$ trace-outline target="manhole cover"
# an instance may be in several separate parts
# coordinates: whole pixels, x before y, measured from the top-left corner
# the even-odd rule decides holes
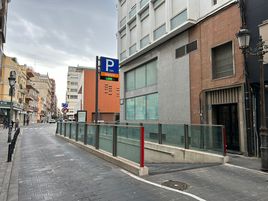
[[[188,187],[189,186],[185,183],[181,183],[183,182],[168,180],[170,181],[167,181],[161,184],[164,186],[165,186],[179,190],[183,191],[187,189]]]

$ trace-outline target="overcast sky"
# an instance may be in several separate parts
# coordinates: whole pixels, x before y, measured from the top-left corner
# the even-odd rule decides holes
[[[57,94],[59,101],[59,105],[65,101],[65,97],[67,81],[67,72],[68,66],[75,66],[79,65],[93,67],[95,66],[95,56],[103,56],[116,57],[116,25],[117,21],[115,0],[12,0],[9,6],[7,28],[7,40],[4,49],[5,55],[13,57],[17,57],[19,63],[33,67],[37,72],[44,73],[48,73],[50,77],[56,79]]]

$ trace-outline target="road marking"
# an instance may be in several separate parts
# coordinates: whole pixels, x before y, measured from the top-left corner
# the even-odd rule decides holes
[[[227,166],[232,167],[245,170],[255,173],[260,174],[268,175],[268,173],[256,170],[243,167],[235,165],[234,165],[227,163],[223,165]]]
[[[141,178],[128,172],[128,171],[121,169],[122,172],[137,180],[151,185],[164,189],[172,191],[188,196],[193,198],[199,201],[206,201],[206,200],[199,197],[190,193],[189,193],[175,189],[165,186],[163,186],[163,185],[152,182],[149,181]]]

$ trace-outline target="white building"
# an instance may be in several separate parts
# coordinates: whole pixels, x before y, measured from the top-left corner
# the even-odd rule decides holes
[[[84,67],[79,67],[81,66],[75,67],[69,66],[68,68],[67,83],[66,102],[67,104],[68,102],[68,107],[69,111],[68,111],[67,115],[70,120],[74,120],[75,116],[75,115],[80,108],[80,101],[78,95],[78,85],[81,78],[81,75],[83,71]]]
[[[121,103],[120,114],[120,121],[156,121],[180,123],[186,123],[190,122],[190,102],[189,57],[188,50],[182,57],[176,56],[181,53],[182,47],[191,46],[192,51],[197,48],[197,42],[192,44],[189,38],[188,29],[194,26],[204,19],[227,6],[238,1],[232,0],[118,0],[117,6],[118,12],[118,55],[120,59],[120,81],[121,85],[120,94]]]

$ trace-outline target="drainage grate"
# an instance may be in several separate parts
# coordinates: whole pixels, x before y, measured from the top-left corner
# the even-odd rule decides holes
[[[161,184],[164,186],[165,186],[175,189],[183,191],[187,189],[189,186],[185,183],[181,183],[183,182],[168,180],[170,181],[167,181]]]

